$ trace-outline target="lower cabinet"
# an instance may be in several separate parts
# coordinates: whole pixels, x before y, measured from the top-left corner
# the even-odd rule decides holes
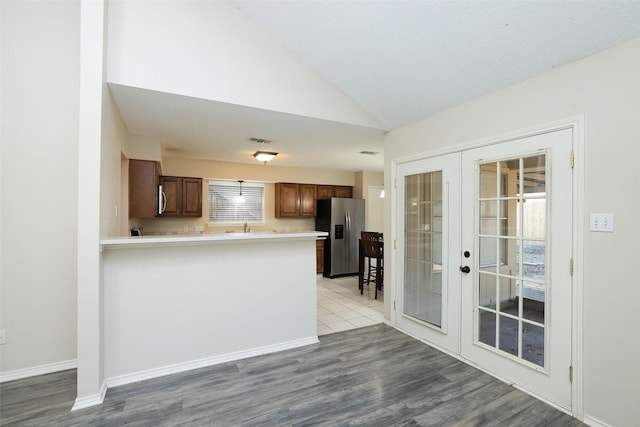
[[[325,243],[324,239],[320,239],[322,240],[316,240],[316,272],[317,274],[324,273],[324,247]]]

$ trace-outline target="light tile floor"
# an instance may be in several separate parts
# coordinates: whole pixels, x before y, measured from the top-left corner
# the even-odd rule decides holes
[[[382,292],[378,290],[378,300],[374,299],[375,293],[375,283],[365,287],[363,295],[361,295],[357,285],[358,276],[349,276],[330,279],[318,275],[317,280],[317,334],[322,335],[383,323],[383,306],[384,296]]]

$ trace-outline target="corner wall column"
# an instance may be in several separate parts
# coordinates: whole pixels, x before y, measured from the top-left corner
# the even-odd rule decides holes
[[[77,396],[73,410],[102,403],[106,391],[104,373],[102,280],[102,255],[100,251],[100,187],[101,151],[102,96],[104,81],[104,40],[106,4],[104,0],[82,0],[80,15],[80,76],[78,176],[77,305],[77,359],[78,363],[77,384]]]

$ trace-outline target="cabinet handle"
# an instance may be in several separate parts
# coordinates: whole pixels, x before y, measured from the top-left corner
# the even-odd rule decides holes
[[[167,201],[166,195],[163,190],[162,195],[163,202],[162,207],[162,209],[160,213],[160,214],[164,213],[166,209],[166,205]]]

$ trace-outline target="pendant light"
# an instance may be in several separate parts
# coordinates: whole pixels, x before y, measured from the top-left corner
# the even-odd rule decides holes
[[[236,201],[238,203],[244,203],[245,200],[242,191],[242,183],[245,181],[243,180],[238,180],[240,189],[239,191],[239,195],[237,196]]]

